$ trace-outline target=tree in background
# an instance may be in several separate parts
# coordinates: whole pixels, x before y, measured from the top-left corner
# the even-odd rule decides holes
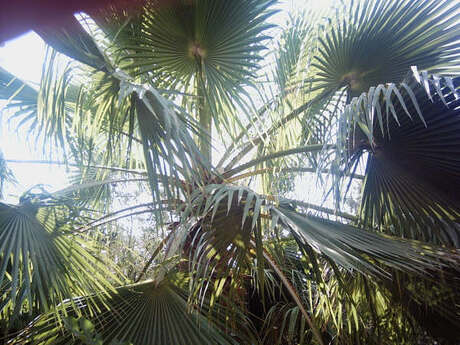
[[[151,0],[138,11],[109,7],[62,19],[63,27],[37,30],[49,47],[39,89],[23,83],[5,70],[0,69],[0,97],[7,100],[13,122],[42,144],[45,156],[62,158],[73,171],[71,186],[53,194],[36,188],[22,196],[18,205],[0,204],[0,317],[4,341],[13,344],[373,344],[455,343],[459,339],[458,274],[460,167],[458,157],[460,120],[458,67],[460,53],[458,11],[460,5],[451,0],[359,1],[339,6],[326,17],[306,12],[289,19],[283,28],[270,21],[278,5],[272,0],[225,0],[175,1],[164,7]],[[300,189],[314,184],[326,204],[312,204]],[[351,191],[361,188],[358,211],[351,214],[344,209]],[[0,181],[10,181],[12,177],[2,160]],[[135,244],[134,227],[148,242]]]

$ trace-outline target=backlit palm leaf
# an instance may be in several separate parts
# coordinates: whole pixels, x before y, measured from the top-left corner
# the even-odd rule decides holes
[[[457,71],[460,51],[458,13],[459,3],[451,0],[405,0],[401,1],[379,0],[371,1],[357,1],[346,6],[336,20],[332,19],[333,24],[320,41],[319,53],[314,65],[318,70],[314,77],[316,86],[328,90],[340,87],[346,87],[350,96],[356,96],[374,86],[388,82],[401,82],[412,65],[432,73],[451,73]]]
[[[311,216],[305,216],[284,207],[272,208],[274,219],[278,220],[294,234],[300,243],[310,246],[331,259],[336,263],[348,269],[355,269],[363,273],[380,274],[386,273],[374,263],[379,262],[394,268],[405,271],[423,273],[427,267],[435,268],[437,264],[437,259],[456,260],[458,254],[441,251],[437,251],[436,247],[424,245],[421,243],[405,241],[396,238],[385,237],[379,234],[345,224]]]
[[[338,111],[331,111],[336,105],[345,102],[374,86],[389,82],[398,83],[402,81],[411,66],[417,66],[432,73],[448,74],[458,71],[460,52],[457,15],[459,7],[456,1],[448,0],[414,0],[394,1],[390,0],[353,1],[343,6],[336,16],[327,23],[319,27],[319,40],[310,38],[316,34],[316,30],[310,31],[306,39],[314,48],[318,44],[318,49],[311,48],[303,62],[306,75],[300,88],[304,103],[274,122],[268,130],[262,131],[262,138],[258,135],[251,139],[239,154],[238,159],[252,150],[255,145],[261,145],[268,136],[281,131],[289,122],[298,118],[303,114],[307,114],[306,120],[317,119],[320,124],[310,123],[306,133],[316,135],[325,129],[324,136],[334,131],[333,120],[338,117]],[[323,111],[319,114],[307,112],[312,108],[322,103],[338,92],[342,95],[329,105],[330,115]],[[313,130],[317,125],[319,130]]]
[[[114,275],[107,269],[106,264],[95,255],[95,246],[79,234],[65,234],[69,219],[74,216],[65,211],[65,207],[41,207],[25,199],[22,204],[15,206],[0,203],[0,307],[0,311],[3,318],[10,314],[16,315],[22,312],[35,313],[39,311],[46,311],[58,305],[61,301],[76,295],[113,290],[112,283],[117,281]]]
[[[300,244],[304,244],[323,254],[345,268],[372,274],[386,274],[376,263],[380,263],[403,271],[423,273],[427,267],[434,268],[438,266],[438,259],[455,260],[457,254],[438,249],[434,246],[425,246],[421,243],[401,240],[394,237],[388,237],[349,225],[327,220],[309,215],[302,215],[294,210],[295,200],[285,201],[281,198],[279,206],[273,205],[270,201],[247,188],[243,187],[220,185],[211,185],[206,187],[206,194],[198,193],[192,204],[197,212],[205,217],[203,226],[209,225],[211,234],[205,241],[215,249],[211,252],[221,257],[223,248],[229,249],[232,243],[235,247],[235,255],[238,256],[239,251],[246,252],[251,238],[256,238],[262,234],[268,235],[270,229],[274,229],[278,225],[292,233],[298,240]],[[265,229],[260,229],[260,217],[268,218],[266,212],[271,212],[271,224]],[[221,218],[231,214],[224,223]],[[222,229],[218,224],[226,224]]]
[[[34,102],[37,96],[37,91],[33,88],[20,80],[10,73],[4,69],[0,67],[0,98],[6,100],[14,99],[24,101]]]
[[[37,32],[44,40],[49,45],[59,52],[75,60],[92,67],[97,70],[107,71],[111,70],[105,66],[106,63],[104,55],[101,53],[91,37],[83,28],[79,21],[72,15],[67,15],[66,18],[61,18],[60,21],[62,25],[58,27],[52,25],[48,27],[44,26],[40,28]]]
[[[28,123],[30,131],[34,131],[37,137],[44,136],[54,145],[65,149],[66,154],[73,153],[75,161],[85,158],[81,163],[85,165],[92,165],[95,157],[101,158],[107,163],[117,164],[121,168],[131,161],[124,153],[130,146],[137,145],[137,151],[144,155],[136,156],[134,161],[139,162],[144,159],[142,166],[148,170],[154,199],[164,192],[169,196],[176,195],[183,186],[177,182],[181,176],[187,176],[193,180],[196,175],[191,173],[192,167],[205,171],[208,167],[190,135],[200,133],[196,123],[181,109],[163,97],[154,88],[134,83],[128,75],[120,71],[110,76],[102,72],[72,76],[77,77],[90,78],[90,84],[75,84],[70,71],[66,69],[63,75],[57,73],[52,65],[55,56],[53,52],[50,56],[50,66],[45,71],[41,89],[34,102],[20,99],[10,105],[17,110],[11,118],[16,118],[20,126]],[[89,143],[91,145],[84,147],[81,142]],[[170,173],[175,179],[165,178]]]
[[[237,96],[253,77],[261,57],[259,53],[264,47],[261,43],[266,37],[262,35],[271,26],[266,23],[266,19],[273,14],[273,10],[266,10],[276,1],[270,0],[229,1],[218,0],[186,1],[178,0],[167,6],[159,6],[155,0],[148,4],[142,18],[142,33],[131,42],[119,42],[120,47],[132,52],[125,56],[136,73],[149,73],[148,77],[165,85],[171,85],[175,88],[194,89],[195,86],[202,90],[203,94],[197,94],[212,112],[215,120],[228,124],[222,112],[224,105],[230,105],[237,100]]]

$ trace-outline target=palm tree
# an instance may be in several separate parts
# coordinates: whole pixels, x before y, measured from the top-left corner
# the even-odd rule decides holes
[[[62,156],[64,164],[74,169],[73,184],[57,193],[29,190],[16,205],[0,204],[0,324],[10,344],[329,344],[412,344],[430,337],[451,344],[459,337],[458,255],[460,206],[458,196],[460,169],[458,155],[460,120],[458,67],[460,54],[458,4],[450,0],[358,1],[340,6],[328,17],[305,13],[289,19],[284,27],[276,27],[270,22],[278,4],[270,0],[177,0],[166,6],[148,0],[132,12],[115,7],[67,18],[59,29],[43,29],[39,33],[49,46],[40,87],[35,89],[0,69],[0,98],[8,100],[12,119],[43,143],[45,156]],[[110,249],[109,224],[141,215],[152,215],[154,245],[133,271],[126,273],[126,262]],[[314,177],[327,205],[293,199],[301,176],[310,181]],[[124,207],[117,197],[134,190],[150,190],[151,200]],[[352,185],[362,186],[359,211],[352,215],[342,208]],[[0,182],[12,179],[8,169],[0,169]],[[222,157],[215,156],[223,145]]]

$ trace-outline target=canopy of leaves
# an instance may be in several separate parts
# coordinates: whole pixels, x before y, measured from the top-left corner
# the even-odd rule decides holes
[[[460,4],[452,0],[364,0],[347,2],[322,15],[305,12],[289,18],[284,26],[272,24],[280,4],[271,0],[226,1],[222,0],[174,1],[165,6],[154,0],[141,2],[127,10],[114,6],[69,18],[58,28],[42,28],[39,33],[49,47],[40,85],[34,88],[0,68],[0,99],[7,101],[8,119],[42,146],[46,157],[54,156],[72,172],[71,186],[57,192],[26,193],[15,206],[0,202],[0,329],[11,344],[398,344],[426,343],[433,339],[442,344],[455,344],[460,335],[459,241],[460,237],[459,96],[460,41],[458,15]],[[7,158],[0,157],[0,187],[13,181]],[[348,208],[347,197],[360,208]]]

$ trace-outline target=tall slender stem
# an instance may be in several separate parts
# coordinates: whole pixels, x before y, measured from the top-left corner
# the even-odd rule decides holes
[[[282,271],[271,257],[269,253],[263,248],[263,256],[266,261],[272,268],[281,280],[284,286],[288,291],[291,296],[307,322],[312,331],[313,335],[316,339],[320,345],[324,345],[321,335],[317,327],[305,309],[301,299],[296,290]],[[254,247],[256,246],[255,242],[251,239],[251,243]]]
[[[206,85],[204,73],[202,66],[202,60],[200,59],[199,69],[197,79],[197,85],[198,105],[197,109],[198,113],[198,120],[202,128],[208,135],[199,138],[199,147],[201,152],[206,159],[211,163],[212,161],[212,146],[211,142],[212,130],[212,118],[207,98],[206,91]]]

